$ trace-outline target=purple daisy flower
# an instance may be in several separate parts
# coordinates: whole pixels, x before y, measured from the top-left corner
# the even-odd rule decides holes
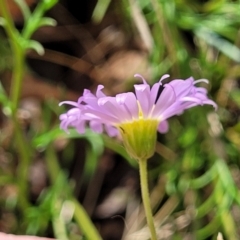
[[[76,128],[79,133],[83,133],[87,125],[94,131],[100,133],[105,130],[109,136],[121,135],[125,146],[132,157],[139,159],[139,153],[135,155],[136,150],[128,150],[134,148],[142,148],[142,145],[152,145],[156,140],[156,131],[163,133],[168,132],[168,124],[167,120],[174,115],[179,115],[185,110],[192,107],[205,104],[212,105],[216,110],[217,104],[207,97],[207,89],[200,87],[196,87],[196,83],[203,82],[209,83],[204,78],[196,81],[191,77],[185,80],[178,79],[163,85],[163,89],[159,97],[159,90],[163,80],[170,76],[166,74],[162,77],[158,83],[156,83],[151,87],[141,75],[136,74],[135,77],[140,77],[144,83],[134,85],[135,93],[130,92],[118,94],[114,97],[106,96],[102,91],[104,87],[99,85],[95,95],[88,90],[84,90],[83,96],[79,98],[78,102],[66,101],[60,103],[60,105],[64,104],[68,104],[74,107],[64,114],[60,116],[61,123],[60,127],[66,131],[71,127]],[[146,158],[153,154],[152,149],[150,153],[141,153],[140,156]],[[154,148],[149,146],[148,148]]]

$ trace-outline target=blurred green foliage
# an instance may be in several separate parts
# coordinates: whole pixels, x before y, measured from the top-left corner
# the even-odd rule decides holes
[[[155,204],[155,211],[156,221],[161,215],[161,220],[157,226],[159,232],[164,232],[165,227],[170,223],[172,235],[170,239],[216,239],[218,232],[222,232],[225,239],[236,240],[240,238],[240,179],[240,127],[239,118],[240,96],[239,84],[240,76],[240,1],[222,0],[197,1],[183,0],[125,0],[117,2],[113,1],[99,0],[92,17],[95,23],[100,23],[107,14],[109,8],[117,12],[121,9],[123,27],[127,33],[138,34],[145,44],[149,54],[149,60],[152,70],[152,79],[158,80],[161,74],[170,73],[172,78],[186,78],[190,76],[209,79],[209,93],[219,106],[217,113],[208,107],[192,109],[179,117],[175,117],[170,120],[170,130],[165,136],[159,136],[159,140],[167,149],[166,154],[157,149],[157,154],[149,161],[150,167],[150,180],[152,184],[152,192],[159,187],[159,183],[164,184]],[[50,181],[49,187],[44,190],[35,204],[28,207],[21,226],[17,227],[12,223],[15,232],[44,235],[51,222],[56,236],[60,236],[64,239],[78,239],[83,235],[84,231],[75,232],[70,230],[79,220],[78,216],[71,216],[66,220],[60,213],[66,201],[72,200],[74,186],[67,177],[68,171],[60,167],[57,158],[57,153],[52,143],[60,139],[67,139],[68,144],[63,152],[70,158],[72,151],[70,139],[83,138],[86,143],[86,152],[82,174],[78,180],[83,184],[88,185],[91,181],[98,168],[98,161],[106,148],[110,149],[125,158],[132,167],[136,168],[136,163],[129,158],[119,142],[104,135],[99,135],[88,131],[81,136],[72,129],[67,134],[60,130],[58,117],[63,109],[59,108],[56,101],[45,101],[42,108],[42,128],[37,131],[32,127],[28,141],[32,153],[43,152],[47,167]],[[38,7],[33,15],[23,4],[22,9],[26,20],[31,16],[34,20],[32,25],[23,29],[23,34],[29,39],[27,47],[32,48],[42,54],[43,50],[39,43],[32,41],[30,37],[36,29],[43,25],[53,25],[56,21],[43,17],[44,13],[57,2],[44,0]],[[10,52],[5,40],[1,38],[0,54],[0,71],[12,66]],[[19,180],[14,175],[14,167],[10,167],[12,171],[0,169],[0,186],[17,185]],[[0,84],[0,105],[6,118],[11,117],[12,103]],[[18,196],[11,199],[0,199],[3,208],[14,209],[18,204]],[[129,226],[127,232],[143,231],[143,225]],[[4,131],[0,130],[0,141],[2,146],[5,138]],[[139,24],[139,19],[144,20],[146,28]],[[14,152],[14,144],[6,150]],[[20,5],[25,1],[16,1]],[[182,222],[178,219],[182,215]],[[2,61],[7,58],[11,60]]]

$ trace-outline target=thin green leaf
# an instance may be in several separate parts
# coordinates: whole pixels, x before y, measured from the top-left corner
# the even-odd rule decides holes
[[[29,9],[28,5],[27,5],[25,0],[14,0],[20,9],[23,15],[25,23],[26,22],[27,22],[30,17],[31,13],[30,9]]]
[[[195,30],[195,34],[200,38],[201,38],[208,43],[208,44],[213,46],[230,58],[235,61],[238,62],[240,62],[240,49],[236,46],[228,41],[220,37],[220,36],[208,29],[202,27]]]
[[[105,15],[111,1],[109,0],[99,0],[98,2],[97,0],[97,4],[93,12],[92,16],[92,20],[96,23],[97,23],[101,22],[104,16]]]
[[[41,18],[41,19],[38,24],[38,28],[42,27],[43,26],[56,26],[57,25],[57,21],[55,19],[46,17],[45,17]]]
[[[43,46],[38,42],[34,40],[29,40],[27,43],[27,44],[26,48],[28,49],[32,49],[36,51],[39,55],[44,55],[44,51],[45,53]]]

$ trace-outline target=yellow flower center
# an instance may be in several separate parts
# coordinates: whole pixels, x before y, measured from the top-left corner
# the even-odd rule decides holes
[[[141,110],[139,110],[139,119],[129,122],[122,123],[117,126],[122,137],[123,143],[127,151],[131,157],[137,160],[141,160],[150,158],[154,153],[155,151],[156,139],[157,133],[156,135],[158,124],[159,124],[158,120],[154,119],[145,119],[144,120],[143,115]]]

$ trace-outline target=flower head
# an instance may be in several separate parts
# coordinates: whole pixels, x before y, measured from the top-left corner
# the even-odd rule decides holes
[[[192,77],[185,80],[178,79],[162,85],[163,80],[170,76],[166,74],[156,83],[151,87],[141,75],[134,75],[141,78],[144,83],[134,85],[135,93],[130,92],[118,94],[114,97],[106,96],[102,91],[104,87],[99,85],[95,95],[88,90],[84,90],[83,96],[79,98],[78,102],[66,101],[59,104],[68,104],[74,107],[64,114],[60,116],[61,123],[60,127],[67,131],[68,127],[75,127],[79,133],[84,133],[87,123],[93,131],[100,133],[105,130],[109,136],[121,135],[123,140],[124,145],[131,156],[136,159],[148,158],[153,155],[156,141],[156,131],[164,133],[168,131],[168,124],[167,120],[174,115],[179,115],[185,110],[192,107],[206,104],[211,105],[216,109],[217,105],[207,97],[207,89],[200,87],[195,87],[198,82],[209,82],[204,79],[195,81]],[[159,88],[163,85],[163,89],[159,97]]]

